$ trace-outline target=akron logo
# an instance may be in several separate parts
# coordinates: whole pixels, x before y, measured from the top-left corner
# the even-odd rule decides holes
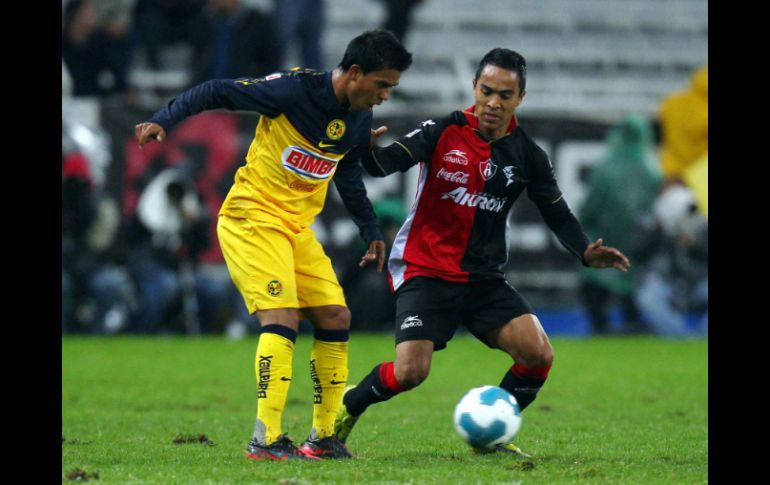
[[[267,290],[268,294],[275,297],[281,295],[283,288],[281,282],[278,280],[271,280],[267,285]]]
[[[346,128],[345,122],[339,119],[334,119],[327,125],[326,132],[327,137],[333,140],[338,140],[343,137],[345,132]]]

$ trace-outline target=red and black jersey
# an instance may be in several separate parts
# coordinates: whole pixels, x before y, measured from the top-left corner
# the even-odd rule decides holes
[[[466,112],[454,111],[446,119],[422,121],[420,127],[384,148],[374,147],[362,160],[365,169],[372,175],[381,177],[397,171],[405,171],[420,162],[419,182],[415,200],[393,244],[388,265],[391,286],[395,291],[408,279],[415,276],[427,276],[455,282],[465,282],[504,277],[502,269],[508,259],[508,213],[525,188],[529,197],[537,206],[547,224],[567,249],[581,260],[589,241],[564,200],[556,182],[552,166],[545,152],[517,125],[514,117],[505,136],[490,142],[478,129],[478,119],[469,108]]]

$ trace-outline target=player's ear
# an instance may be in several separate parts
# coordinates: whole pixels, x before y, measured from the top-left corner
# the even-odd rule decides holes
[[[352,64],[348,70],[348,75],[350,76],[350,80],[356,82],[362,77],[364,76],[363,71],[359,65],[357,64]]]

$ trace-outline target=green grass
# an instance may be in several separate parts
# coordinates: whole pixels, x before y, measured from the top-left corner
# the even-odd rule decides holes
[[[358,458],[344,461],[264,463],[247,460],[242,453],[252,431],[256,407],[254,366],[255,337],[234,343],[221,338],[62,338],[62,482],[66,474],[78,469],[104,484],[196,484],[267,483],[284,485],[330,483],[430,483],[495,484],[623,483],[656,484],[706,483],[708,479],[708,350],[706,341],[668,341],[651,338],[552,339],[556,358],[548,382],[533,405],[524,412],[522,427],[515,442],[534,457],[523,460],[501,455],[473,455],[455,433],[451,417],[455,403],[469,387],[498,383],[509,363],[507,356],[465,336],[456,336],[445,350],[435,354],[430,378],[417,389],[371,408],[358,424],[347,443]],[[297,442],[305,438],[310,428],[312,394],[307,362],[311,337],[301,333],[294,358],[294,377],[282,426]],[[376,363],[393,358],[393,336],[354,334],[350,345],[350,382],[359,381]],[[205,435],[212,443],[172,443],[176,437]]]

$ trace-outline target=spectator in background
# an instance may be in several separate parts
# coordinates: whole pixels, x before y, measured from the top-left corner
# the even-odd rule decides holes
[[[297,67],[287,65],[290,61],[288,57],[288,46],[298,45],[300,55],[301,67],[321,70],[325,68],[323,61],[322,44],[322,37],[326,21],[325,0],[274,0],[274,23],[279,41],[275,47],[279,54],[278,63],[282,69]]]
[[[212,79],[234,78],[247,76],[258,77],[271,73],[279,68],[279,47],[274,29],[269,16],[254,8],[245,7],[240,0],[209,0],[208,6],[195,24],[194,57],[191,83],[196,84]]]
[[[638,243],[640,285],[637,295],[637,301],[643,315],[658,334],[670,337],[684,337],[692,334],[688,321],[692,316],[698,316],[697,330],[704,335],[708,333],[708,222],[697,210],[695,198],[691,190],[681,185],[673,185],[665,189],[655,201],[653,214],[644,221],[640,228],[641,237]]]
[[[72,0],[65,5],[63,15],[64,25],[62,35],[62,57],[72,81],[72,96],[99,96],[125,92],[127,88],[126,78],[130,54],[129,46],[125,31],[125,27],[117,17],[108,16],[104,26],[99,25],[96,11],[90,0]]]
[[[78,333],[114,333],[120,331],[128,324],[135,306],[134,288],[125,268],[111,260],[109,245],[113,240],[114,233],[100,208],[98,198],[95,191],[88,159],[63,135],[62,166],[62,331]]]
[[[608,153],[591,171],[586,189],[587,196],[580,210],[580,219],[589,238],[603,237],[621,247],[628,248],[633,246],[637,225],[644,216],[651,212],[653,203],[661,185],[662,178],[653,154],[654,147],[652,129],[649,121],[640,115],[630,115],[610,130],[606,140]],[[636,286],[634,267],[627,272],[594,271],[585,267],[580,270],[582,295],[594,335],[609,333],[608,306],[614,298],[620,303],[625,325],[629,331],[638,332],[646,330],[640,321],[640,317],[635,301]]]
[[[406,36],[412,24],[413,12],[414,8],[424,0],[384,0],[386,8],[386,16],[383,28],[392,32],[404,44]]]
[[[204,5],[204,0],[137,0],[133,10],[134,32],[138,49],[144,51],[149,67],[154,70],[162,69],[159,53],[163,46],[180,43],[192,45],[194,38],[201,33],[195,31],[194,24],[199,21]]]
[[[692,164],[708,153],[708,66],[703,66],[694,73],[688,90],[674,93],[668,97],[662,102],[659,113],[662,135],[661,165],[664,176],[671,181],[681,181],[683,177],[683,172]]]
[[[139,313],[132,331],[139,333],[155,333],[170,324],[175,331],[175,324],[181,323],[188,332],[195,333],[200,331],[194,269],[198,256],[210,243],[208,232],[208,215],[199,202],[198,195],[190,178],[182,168],[172,167],[159,172],[148,184],[140,196],[136,212],[129,223],[125,240],[129,264],[140,295]]]

